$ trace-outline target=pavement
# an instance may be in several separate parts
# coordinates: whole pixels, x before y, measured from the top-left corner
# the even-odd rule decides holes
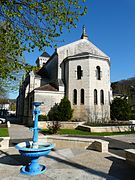
[[[130,134],[132,135],[121,135],[113,136],[103,137],[103,139],[109,142],[109,152],[110,152],[121,157],[125,158],[125,149],[135,149],[135,134]]]
[[[8,130],[9,130],[9,135],[11,140],[10,141],[10,146],[16,145],[17,143],[22,142],[26,140],[32,140],[33,133],[30,128],[20,124],[11,124],[11,125]]]
[[[55,151],[51,151],[51,152],[48,156],[39,158],[39,162],[47,167],[46,173],[40,175],[34,176],[27,176],[20,173],[20,168],[24,165],[28,164],[29,159],[21,156],[15,148],[15,144],[22,141],[32,139],[32,132],[26,127],[22,125],[12,124],[8,131],[11,137],[10,149],[6,150],[0,150],[0,180],[31,180],[29,179],[37,180],[39,179],[50,180],[103,180],[107,179],[108,180],[135,180],[135,174],[134,167],[126,163],[124,157],[116,155],[118,153],[112,153],[111,151],[108,153],[101,153],[96,151],[88,150],[83,150],[78,148],[76,149],[69,148],[59,149],[56,147]],[[134,140],[134,136],[129,135],[129,138],[124,136],[104,137],[110,141],[112,146],[116,148],[114,151],[120,151],[115,147],[117,146],[120,148],[122,143],[122,149],[124,146],[128,146],[128,148],[135,147],[132,143]],[[118,145],[119,143],[120,147]]]

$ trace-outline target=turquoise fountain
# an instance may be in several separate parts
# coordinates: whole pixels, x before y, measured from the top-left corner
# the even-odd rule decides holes
[[[31,161],[28,165],[22,167],[21,170],[20,170],[22,174],[31,175],[31,176],[41,174],[45,172],[46,170],[46,166],[42,165],[38,163],[38,159],[40,156],[44,156],[48,154],[54,147],[54,145],[50,143],[38,143],[38,129],[39,131],[38,124],[38,117],[40,113],[39,106],[42,104],[39,102],[35,102],[33,103],[34,107],[35,107],[33,112],[34,116],[34,128],[32,128],[33,132],[33,141],[27,142],[23,142],[16,145],[16,149],[18,149],[21,155],[27,157],[28,157],[32,160]]]

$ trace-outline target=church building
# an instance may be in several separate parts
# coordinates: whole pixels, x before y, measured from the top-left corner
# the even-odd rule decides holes
[[[36,61],[39,71],[32,71],[27,75],[25,79],[20,86],[19,95],[17,99],[17,117],[22,118],[24,123],[32,121],[32,102],[37,101],[44,102],[41,106],[41,114],[47,114],[51,108],[55,103],[59,103],[64,96],[67,96],[71,103],[72,108],[74,109],[73,114],[73,120],[80,120],[93,122],[97,121],[109,121],[110,119],[110,58],[103,52],[92,43],[88,39],[86,32],[85,27],[83,27],[83,31],[80,40],[71,43],[60,47],[56,49],[52,56],[47,53],[43,53]]]

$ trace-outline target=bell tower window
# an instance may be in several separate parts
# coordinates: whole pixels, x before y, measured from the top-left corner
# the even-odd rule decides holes
[[[101,80],[101,69],[98,65],[96,68],[96,74],[97,80]]]
[[[78,80],[82,78],[81,77],[83,76],[83,70],[82,70],[80,65],[78,66],[77,67],[77,78]]]

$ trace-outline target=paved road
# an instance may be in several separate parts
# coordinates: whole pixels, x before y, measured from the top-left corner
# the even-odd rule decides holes
[[[11,124],[11,126],[9,128],[9,135],[11,139],[10,140],[10,146],[13,146],[19,142],[22,142],[28,140],[32,140],[32,133],[34,133],[30,130],[31,129],[23,125],[17,124]]]
[[[9,128],[9,134],[11,139],[25,139],[32,138],[32,132],[29,127],[23,126],[25,125],[11,124],[11,126]]]
[[[103,139],[109,142],[109,152],[113,153],[122,157],[125,157],[125,149],[135,149],[135,135],[120,135],[118,136],[104,137]]]

